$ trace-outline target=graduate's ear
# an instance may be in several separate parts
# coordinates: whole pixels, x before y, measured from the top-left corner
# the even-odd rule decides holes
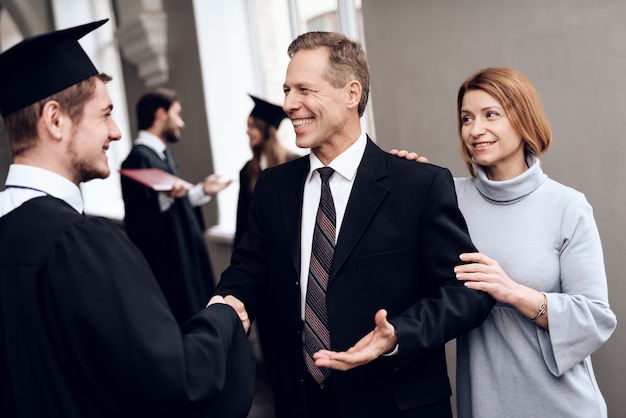
[[[164,122],[168,117],[168,113],[166,109],[162,107],[160,107],[156,110],[155,115],[155,121]]]
[[[63,112],[59,103],[55,100],[50,100],[44,104],[39,121],[39,127],[45,131],[46,135],[55,139],[60,140],[62,139],[64,126],[68,121],[68,116]]]

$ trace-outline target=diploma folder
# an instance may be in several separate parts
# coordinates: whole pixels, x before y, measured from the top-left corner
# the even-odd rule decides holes
[[[142,169],[120,169],[120,174],[133,180],[156,191],[171,191],[175,182],[183,182],[188,189],[194,185],[172,174],[157,168],[144,168]]]

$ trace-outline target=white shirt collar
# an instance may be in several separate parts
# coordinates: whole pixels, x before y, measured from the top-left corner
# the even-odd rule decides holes
[[[264,153],[262,153],[259,160],[259,166],[261,170],[263,170],[267,168],[268,164],[267,158]]]
[[[75,209],[77,212],[82,213],[84,209],[82,197],[79,187],[66,178],[53,172],[37,167],[17,164],[10,165],[6,181],[7,188],[11,186],[39,191],[64,201]]]
[[[157,136],[151,133],[144,130],[140,130],[137,138],[134,142],[135,145],[144,145],[153,150],[158,154],[159,154],[163,160],[165,157],[164,153],[166,146],[164,142]]]
[[[352,182],[356,174],[356,172],[363,156],[367,142],[365,132],[362,131],[358,139],[352,145],[333,160],[328,166],[332,168],[347,180]],[[315,170],[324,166],[315,154],[312,151],[309,155],[310,163],[310,170],[306,180],[310,182],[312,174]]]

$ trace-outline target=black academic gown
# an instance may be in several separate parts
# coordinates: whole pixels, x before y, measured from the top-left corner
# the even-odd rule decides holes
[[[0,414],[3,418],[26,417],[92,418],[105,417],[204,417],[212,404],[224,413],[216,416],[245,416],[252,402],[254,363],[248,342],[236,313],[227,305],[215,305],[201,311],[181,329],[172,315],[160,289],[144,258],[117,225],[105,219],[83,217],[63,201],[50,197],[42,197],[28,201],[0,219]]]
[[[214,279],[207,248],[205,243],[199,208],[194,209],[186,196],[175,200],[171,207],[165,212],[160,211],[157,192],[122,176],[121,183],[125,209],[125,217],[124,222],[127,234],[133,243],[141,250],[153,271],[177,321],[181,324],[204,307],[214,291]],[[122,164],[122,168],[158,168],[174,174],[172,169],[151,149],[143,145],[136,145]]]

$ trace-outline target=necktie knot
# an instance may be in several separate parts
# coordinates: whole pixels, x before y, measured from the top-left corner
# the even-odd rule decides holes
[[[327,184],[330,178],[334,172],[334,169],[330,167],[322,167],[317,169],[320,175],[323,184]]]

